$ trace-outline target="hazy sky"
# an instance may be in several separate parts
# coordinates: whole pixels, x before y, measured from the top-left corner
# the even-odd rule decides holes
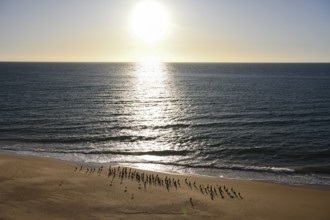
[[[326,0],[156,0],[166,11],[168,16],[168,26],[166,34],[156,43],[147,43],[137,37],[132,30],[132,12],[141,0],[0,0],[0,61],[109,61],[113,62],[122,61],[138,61],[150,57],[164,61],[185,62],[330,62],[330,1]]]

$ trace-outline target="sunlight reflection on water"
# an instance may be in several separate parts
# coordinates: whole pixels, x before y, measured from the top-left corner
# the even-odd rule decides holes
[[[136,63],[132,76],[135,76],[135,83],[133,83],[133,90],[134,103],[131,114],[133,118],[132,120],[138,128],[130,135],[147,137],[153,140],[146,145],[142,142],[137,145],[136,151],[162,151],[166,150],[170,147],[159,141],[161,138],[161,133],[160,129],[153,129],[158,126],[165,126],[171,123],[172,115],[175,111],[175,107],[171,103],[172,95],[170,85],[170,76],[166,64],[153,62],[153,63],[148,62],[146,63]],[[156,157],[160,160],[161,157]]]

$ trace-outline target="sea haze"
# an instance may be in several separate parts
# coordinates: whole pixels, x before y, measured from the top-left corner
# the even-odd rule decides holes
[[[137,63],[4,63],[0,64],[0,149],[4,151],[57,158],[84,163],[121,164],[155,170],[246,179],[251,179],[294,184],[330,186],[330,64],[229,64]]]

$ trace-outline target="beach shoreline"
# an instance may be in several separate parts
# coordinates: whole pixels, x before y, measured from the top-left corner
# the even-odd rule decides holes
[[[84,166],[92,167],[105,166],[122,166],[154,172],[158,172],[168,174],[190,176],[199,176],[209,178],[216,178],[232,180],[245,181],[251,181],[260,182],[283,185],[301,187],[320,189],[324,189],[329,190],[330,188],[329,181],[325,182],[323,179],[321,183],[314,183],[308,182],[317,177],[315,175],[309,176],[310,180],[305,182],[299,182],[300,179],[293,179],[299,176],[303,176],[293,172],[275,172],[271,173],[264,171],[257,172],[255,171],[240,171],[228,169],[223,169],[215,170],[211,168],[207,171],[203,170],[194,170],[194,168],[189,168],[187,172],[186,168],[174,170],[170,165],[155,166],[155,164],[144,163],[148,166],[144,166],[140,164],[117,162],[102,162],[104,163],[77,161],[73,161],[67,158],[61,158],[58,156],[45,155],[36,153],[28,152],[22,153],[14,151],[0,150],[0,154],[12,156],[27,156],[45,158],[67,162],[72,164],[76,164]],[[278,178],[272,178],[277,174]],[[302,175],[306,178],[309,177],[306,175]],[[257,174],[259,177],[255,178]],[[292,178],[289,181],[288,178]]]
[[[209,177],[162,173],[131,168],[114,167],[84,167],[78,164],[53,159],[0,153],[0,196],[0,219],[7,219],[65,219],[156,219],[243,219],[327,219],[330,214],[327,205],[330,201],[330,190],[242,180],[233,180]],[[120,178],[120,173],[124,174]]]

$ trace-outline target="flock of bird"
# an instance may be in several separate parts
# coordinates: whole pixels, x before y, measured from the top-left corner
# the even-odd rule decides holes
[[[240,192],[235,191],[233,187],[228,187],[224,185],[218,185],[214,186],[207,184],[208,185],[200,184],[196,183],[196,181],[189,181],[188,177],[184,179],[184,183],[181,183],[179,178],[171,178],[166,175],[165,178],[157,174],[134,170],[130,168],[124,167],[113,167],[109,166],[107,174],[107,178],[111,178],[109,186],[112,186],[114,181],[116,177],[120,180],[120,184],[123,184],[124,180],[129,180],[137,182],[139,190],[142,190],[142,184],[145,192],[148,187],[161,187],[165,188],[168,192],[175,189],[176,190],[185,186],[190,188],[192,190],[196,190],[205,196],[209,196],[211,200],[220,199],[224,199],[228,198],[233,199],[238,199],[242,200],[243,198]],[[95,173],[100,176],[103,171],[104,167],[102,166],[97,168],[89,167],[84,168],[81,166],[74,169],[73,173],[83,173],[87,175],[91,175]],[[189,200],[192,206],[194,206],[193,200],[191,196]],[[132,193],[131,199],[134,199],[134,193]],[[125,187],[124,192],[127,193],[127,187]]]

